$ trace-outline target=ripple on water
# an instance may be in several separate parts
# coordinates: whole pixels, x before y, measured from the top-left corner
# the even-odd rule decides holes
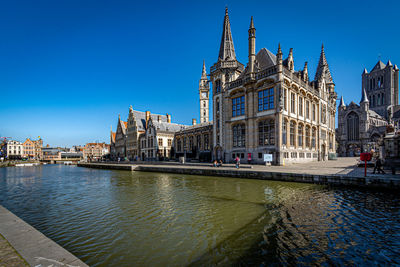
[[[43,167],[21,168],[0,168],[0,203],[92,266],[224,265],[399,265],[400,237],[399,195],[350,189],[336,189],[317,185],[209,177],[85,169],[71,166],[48,165]]]

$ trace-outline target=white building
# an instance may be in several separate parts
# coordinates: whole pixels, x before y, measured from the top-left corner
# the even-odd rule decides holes
[[[23,143],[22,143],[18,141],[11,140],[7,142],[6,153],[6,157],[9,159],[19,159],[23,157],[24,151]]]

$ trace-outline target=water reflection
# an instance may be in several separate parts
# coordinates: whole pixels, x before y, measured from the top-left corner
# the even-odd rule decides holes
[[[71,166],[50,165],[39,167],[13,168],[0,168],[0,203],[89,264],[94,266],[215,265],[307,265],[313,264],[328,265],[399,264],[400,236],[399,196],[393,194],[345,189],[338,190],[316,185],[209,177],[85,169]]]

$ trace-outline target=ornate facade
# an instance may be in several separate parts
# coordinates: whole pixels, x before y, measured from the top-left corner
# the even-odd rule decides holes
[[[380,60],[368,74],[366,68],[362,74],[362,96],[359,106],[353,102],[346,106],[342,96],[338,109],[338,143],[339,141],[338,154],[341,156],[355,156],[362,152],[370,151],[371,149],[378,150],[380,145],[379,143],[385,135],[388,124],[393,124],[398,130],[398,122],[400,118],[400,108],[398,100],[399,92],[399,69],[389,61],[386,65]]]
[[[115,133],[111,130],[110,137],[111,142],[110,147],[111,159],[126,159],[131,161],[140,159],[143,160],[157,160],[171,157],[173,143],[174,133],[186,127],[185,125],[177,124],[171,122],[171,115],[167,114],[166,115],[152,114],[148,111],[144,112],[133,110],[132,105],[129,109],[129,114],[126,122],[121,120],[120,115],[118,119],[117,129]]]
[[[211,68],[210,80],[212,84],[213,96],[213,158],[231,162],[238,155],[242,162],[263,163],[263,154],[273,154],[273,164],[281,165],[285,162],[303,162],[317,160],[328,160],[328,153],[335,153],[335,123],[336,101],[335,85],[330,72],[323,47],[321,51],[319,62],[314,80],[310,81],[306,62],[303,70],[295,71],[294,64],[293,49],[290,49],[288,57],[284,60],[280,45],[276,55],[264,47],[256,54],[256,31],[252,17],[248,34],[249,47],[248,62],[246,67],[236,59],[235,51],[231,31],[228,10],[226,9],[223,25],[223,30],[219,53],[218,60]]]

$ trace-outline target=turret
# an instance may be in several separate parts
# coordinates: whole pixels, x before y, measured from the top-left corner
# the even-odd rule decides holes
[[[207,78],[206,68],[205,65],[205,61],[203,61],[203,66],[201,78],[199,84],[199,90],[200,110],[200,123],[207,122],[209,121],[209,90],[210,90],[209,86],[209,82]]]
[[[343,96],[341,96],[340,103],[339,104],[339,108],[343,108],[347,106],[345,105],[344,101]]]
[[[255,63],[255,50],[256,52],[255,43],[255,36],[256,30],[254,26],[253,17],[251,17],[250,27],[248,31],[249,37],[248,36],[249,48],[249,56],[248,54],[249,62],[249,72],[250,74],[254,73]]]
[[[277,57],[277,63],[278,65],[282,65],[282,55],[281,46],[279,42],[278,46]]]
[[[324,50],[324,45],[322,44],[320,57],[316,72],[316,74],[314,80],[319,82],[322,81],[323,77],[325,79],[326,83],[333,83],[333,81],[329,68],[326,58]]]
[[[288,57],[287,62],[288,66],[287,64],[289,70],[293,72],[294,70],[294,65],[293,52],[293,48],[290,48],[289,54]]]
[[[234,48],[229,18],[228,12],[228,8],[226,6],[225,10],[225,14],[223,26],[223,33],[222,35],[220,47],[218,61],[236,60],[235,50]]]
[[[302,71],[303,76],[304,77],[302,77],[304,81],[308,82],[309,78],[308,73],[308,62],[305,62],[303,72]]]
[[[365,89],[363,89],[362,92],[362,97],[360,102],[360,106],[362,110],[367,111],[368,111],[369,107],[369,102],[367,94]]]

